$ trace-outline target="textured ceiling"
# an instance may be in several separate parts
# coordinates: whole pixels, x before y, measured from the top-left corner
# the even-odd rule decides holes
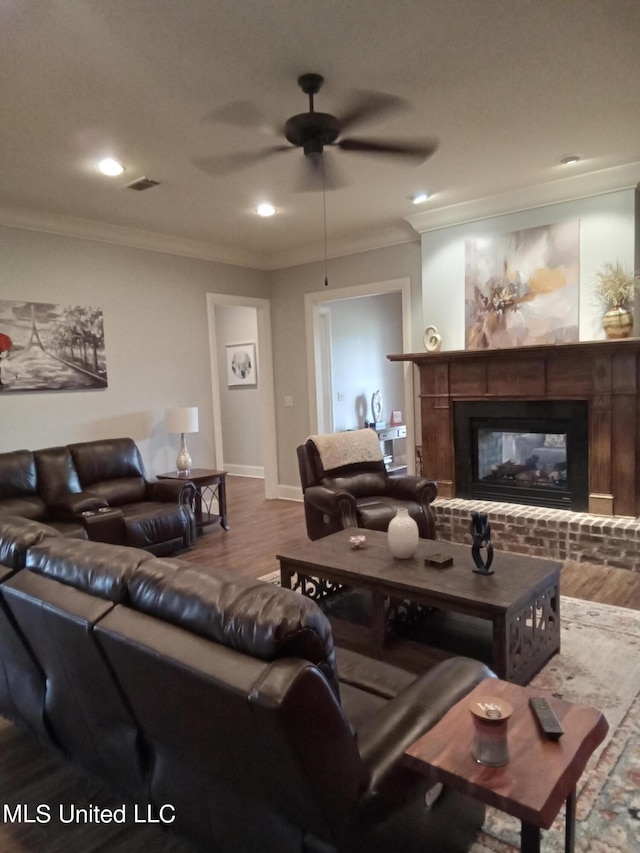
[[[89,234],[96,228],[118,240],[125,228],[141,242],[161,234],[169,247],[191,247],[210,256],[267,268],[316,257],[324,250],[322,192],[297,191],[304,154],[295,148],[236,172],[214,177],[193,164],[200,158],[258,150],[281,141],[255,127],[241,127],[212,120],[213,115],[239,101],[249,101],[266,126],[280,128],[288,116],[308,108],[295,78],[306,71],[322,73],[327,82],[316,99],[316,109],[340,115],[355,89],[376,90],[405,98],[411,107],[357,128],[350,136],[438,138],[438,153],[419,166],[333,149],[326,153],[327,163],[339,166],[346,185],[326,194],[328,253],[417,238],[406,218],[417,214],[407,197],[425,187],[435,194],[423,208],[435,223],[475,200],[526,193],[537,187],[536,199],[577,196],[594,175],[599,190],[640,181],[640,2],[633,0],[306,0],[1,0],[0,11],[1,134],[0,221]],[[95,160],[108,153],[128,166],[122,178],[106,179],[93,170]],[[279,215],[264,221],[253,214],[255,204],[267,198],[277,206]],[[122,187],[144,174],[161,184],[140,194]],[[568,182],[558,160],[571,152],[583,156]]]

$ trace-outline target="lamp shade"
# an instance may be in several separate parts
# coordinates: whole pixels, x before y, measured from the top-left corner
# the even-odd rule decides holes
[[[198,432],[198,406],[191,407],[179,407],[167,408],[165,412],[165,420],[166,428],[169,433],[193,433]]]

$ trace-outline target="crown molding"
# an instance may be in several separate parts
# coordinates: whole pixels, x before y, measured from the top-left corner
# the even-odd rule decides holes
[[[553,181],[526,187],[503,194],[487,197],[424,211],[404,218],[417,232],[421,233],[530,209],[637,187],[640,177],[640,162],[631,163],[579,175],[574,175]]]
[[[331,239],[327,247],[326,259],[330,259],[416,241],[416,235],[402,222],[401,222],[376,231],[345,236]],[[268,256],[262,269],[274,270],[311,263],[325,261],[325,250],[323,242],[294,248]]]
[[[55,234],[159,252],[250,268],[265,269],[263,257],[248,251],[230,248],[174,236],[129,228],[122,226],[23,208],[13,208],[0,206],[0,225]]]
[[[491,217],[636,187],[640,178],[640,161],[581,175],[576,175],[506,193],[428,210],[406,217],[402,221],[378,230],[330,239],[326,255],[328,259],[414,242],[417,234]],[[310,244],[267,255],[179,237],[24,208],[0,207],[0,225],[56,234],[260,270],[272,270],[325,261],[325,248],[323,243]]]
[[[0,225],[96,241],[105,243],[223,263],[252,269],[272,270],[325,260],[324,243],[312,244],[268,255],[162,234],[129,228],[122,226],[29,209],[0,206]],[[416,241],[415,235],[403,221],[384,230],[332,239],[327,254],[328,259],[398,244]]]

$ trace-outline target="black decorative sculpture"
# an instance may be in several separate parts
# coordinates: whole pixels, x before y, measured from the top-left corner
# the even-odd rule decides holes
[[[491,541],[491,527],[486,513],[472,512],[470,530],[473,541],[472,550],[472,555],[476,567],[473,571],[480,574],[489,575],[495,573],[490,568],[493,558],[493,547]],[[484,561],[481,554],[482,547],[486,547],[486,558]]]

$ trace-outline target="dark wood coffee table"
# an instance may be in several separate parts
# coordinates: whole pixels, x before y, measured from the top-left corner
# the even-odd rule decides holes
[[[565,730],[559,741],[546,740],[541,734],[528,704],[529,697],[543,695],[542,691],[488,678],[446,713],[440,721],[406,750],[403,762],[418,772],[518,818],[522,825],[521,850],[525,853],[540,853],[540,829],[549,829],[562,805],[566,803],[565,851],[571,853],[575,845],[575,795],[577,783],[591,754],[603,740],[608,730],[608,724],[602,712],[592,707],[578,705],[550,696],[546,696]],[[502,697],[512,705],[513,712],[509,722],[508,736],[510,759],[503,767],[490,767],[476,763],[472,755],[473,727],[469,706],[470,702],[487,696]]]
[[[488,622],[491,627],[490,664],[499,678],[525,685],[560,648],[560,627],[559,562],[496,551],[492,566],[494,574],[485,576],[475,573],[470,547],[441,541],[420,540],[416,557],[406,560],[396,560],[388,549],[386,533],[368,530],[347,529],[327,537],[285,550],[277,555],[280,562],[282,586],[296,589],[318,600],[344,586],[367,590],[372,596],[371,640],[373,654],[381,654],[390,629],[388,611],[404,600],[422,607],[464,615]],[[435,554],[453,557],[453,565],[447,568],[425,567],[424,559]],[[355,551],[349,546],[349,536],[363,532],[367,539],[364,548]],[[465,653],[475,657],[474,647],[471,643]]]

